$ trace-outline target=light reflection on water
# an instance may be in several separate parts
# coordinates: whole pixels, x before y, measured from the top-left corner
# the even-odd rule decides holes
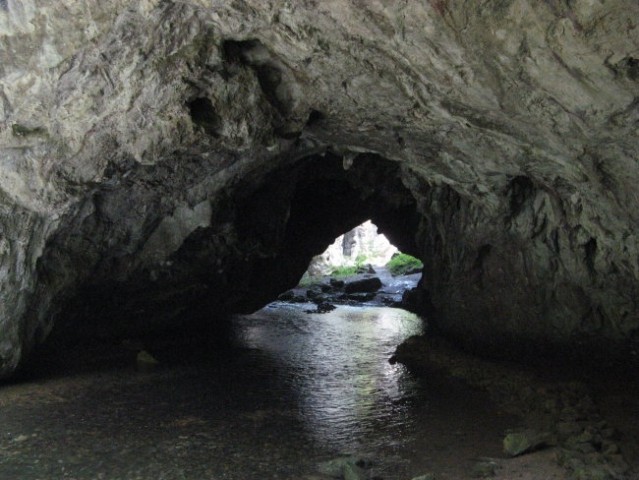
[[[400,365],[391,365],[387,362],[397,345],[409,336],[421,333],[423,328],[421,320],[416,316],[403,310],[377,307],[354,307],[342,306],[327,314],[304,314],[305,305],[276,305],[249,316],[236,317],[237,332],[245,347],[270,355],[278,365],[277,373],[297,396],[298,415],[308,433],[318,446],[336,448],[342,451],[352,451],[384,442],[389,443],[400,437],[403,429],[409,428],[412,422],[403,401],[415,388],[415,379]]]

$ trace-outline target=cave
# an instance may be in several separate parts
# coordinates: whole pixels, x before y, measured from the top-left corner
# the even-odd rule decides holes
[[[128,279],[113,273],[118,270],[129,268],[134,259],[126,251],[105,249],[91,245],[101,230],[114,228],[113,222],[127,222],[126,217],[136,213],[130,210],[132,188],[97,192],[88,201],[92,215],[68,218],[69,226],[52,238],[38,264],[38,275],[52,283],[44,289],[54,291],[60,278],[56,273],[72,268],[78,273],[83,264],[78,262],[78,251],[84,258],[98,261],[87,265],[91,273],[82,276],[79,285],[67,286],[54,301],[60,307],[52,317],[58,319],[46,337],[50,344],[136,336],[173,329],[213,329],[232,313],[250,313],[266,305],[284,291],[295,286],[313,257],[321,252],[334,238],[371,218],[402,251],[417,252],[415,238],[419,219],[414,198],[402,183],[398,164],[371,154],[353,156],[352,165],[345,167],[344,158],[328,152],[303,158],[291,165],[243,179],[224,193],[224,198],[215,204],[204,202],[173,214],[158,224],[140,255],[150,263],[140,265]],[[45,338],[40,326],[34,331],[35,343]],[[140,180],[133,174],[126,177],[133,189]],[[122,226],[122,233],[131,240],[135,237]],[[170,251],[170,255],[158,261],[156,257]]]
[[[232,2],[172,1],[60,2],[43,6],[32,0],[0,2],[0,377],[9,384],[47,357],[80,347],[170,335],[221,339],[233,315],[256,312],[296,285],[311,260],[336,237],[370,218],[397,248],[423,261],[423,278],[411,296],[411,309],[427,320],[429,333],[481,362],[495,359],[535,368],[564,365],[581,373],[602,370],[622,375],[636,370],[639,345],[639,196],[638,88],[637,57],[639,7],[634,0],[590,1],[505,1],[345,2],[239,0]],[[427,337],[404,342],[416,352],[435,347]],[[600,440],[593,448],[603,455],[606,449]]]

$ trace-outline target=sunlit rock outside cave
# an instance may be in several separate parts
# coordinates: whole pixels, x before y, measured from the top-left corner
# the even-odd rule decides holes
[[[0,0],[0,419],[0,479],[374,479],[633,479],[639,477],[639,140],[639,4],[634,0],[427,0],[423,1],[211,0]],[[355,230],[368,220],[398,251],[367,241]]]
[[[305,274],[311,277],[329,274],[338,267],[351,267],[366,264],[379,267],[385,266],[394,254],[398,252],[397,248],[389,242],[383,234],[378,233],[377,227],[368,220],[367,221],[335,239],[333,243],[323,252],[312,259]]]
[[[366,305],[384,305],[409,309],[418,307],[410,297],[418,290],[417,286],[421,278],[423,263],[418,259],[400,251],[382,234],[377,232],[377,226],[368,220],[360,225],[336,238],[323,253],[312,258],[306,270],[295,288],[287,291],[278,296],[278,302],[297,303],[306,303],[311,302],[316,305],[315,313],[326,313],[335,309],[335,304]],[[307,314],[314,311],[307,309]]]

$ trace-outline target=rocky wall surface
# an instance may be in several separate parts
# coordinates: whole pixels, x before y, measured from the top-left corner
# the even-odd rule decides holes
[[[283,209],[262,212],[269,220],[237,239],[239,192],[260,189],[275,171],[285,171],[311,157],[331,167],[338,156],[345,175],[368,154],[394,162],[396,175],[385,183],[386,167],[372,167],[368,178],[347,179],[353,207],[352,221],[367,209],[384,209],[378,201],[357,203],[379,187],[394,213],[381,219],[392,242],[424,259],[433,322],[440,330],[473,343],[502,346],[515,342],[630,341],[639,329],[638,169],[639,100],[639,5],[633,0],[530,0],[391,2],[218,0],[61,1],[5,0],[0,5],[0,375],[10,374],[34,345],[46,338],[55,324],[71,321],[83,326],[88,286],[99,292],[130,291],[131,281],[143,285],[154,271],[173,271],[174,262],[204,235],[235,258],[259,258],[251,237],[279,224],[284,233],[295,196],[277,203]],[[280,279],[291,274],[281,256],[284,236],[270,233],[271,243],[262,245],[263,268],[280,268]],[[209,263],[219,261],[222,276],[237,267],[219,247],[208,249]],[[390,201],[397,177],[410,192],[414,203]],[[252,295],[247,291],[227,306],[241,304]],[[344,226],[326,217],[327,230]],[[98,321],[101,330],[111,329],[109,318]],[[279,188],[260,199],[278,197]],[[414,215],[422,217],[417,230]]]

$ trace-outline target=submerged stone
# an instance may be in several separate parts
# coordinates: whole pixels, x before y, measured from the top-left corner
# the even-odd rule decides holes
[[[341,457],[321,463],[318,467],[319,472],[321,473],[337,479],[352,480],[365,480],[367,477],[365,469],[363,467],[369,464],[366,460],[355,457]]]
[[[497,471],[497,465],[494,461],[486,460],[485,461],[481,461],[475,464],[473,468],[471,473],[474,478],[489,478],[495,476]]]

